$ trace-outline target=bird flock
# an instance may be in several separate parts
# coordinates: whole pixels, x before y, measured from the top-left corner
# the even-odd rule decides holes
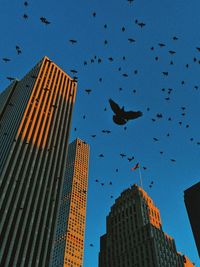
[[[183,34],[171,32],[171,35],[158,41],[158,37],[149,37],[148,32],[152,26],[150,20],[141,19],[137,17],[134,11],[135,6],[140,4],[138,0],[123,0],[123,7],[127,9],[127,15],[132,11],[132,16],[127,18],[131,23],[133,30],[130,30],[130,25],[125,21],[119,26],[120,21],[114,28],[108,17],[102,18],[102,10],[90,10],[87,15],[87,23],[92,25],[92,30],[85,39],[92,42],[92,56],[90,52],[80,53],[81,49],[87,51],[82,35],[77,34],[73,36],[67,35],[65,44],[70,53],[81,54],[80,59],[64,71],[71,74],[73,80],[78,81],[78,106],[82,100],[80,109],[76,104],[73,119],[72,136],[82,138],[94,148],[92,156],[100,165],[102,161],[107,162],[105,166],[112,165],[113,178],[90,178],[93,184],[102,188],[108,187],[108,198],[113,199],[118,196],[114,189],[117,182],[114,178],[126,166],[129,172],[136,162],[141,161],[140,166],[146,181],[149,191],[158,183],[148,175],[149,166],[151,161],[145,149],[141,160],[141,154],[134,150],[134,146],[129,144],[130,140],[141,140],[133,135],[142,129],[141,138],[155,154],[157,158],[165,159],[168,165],[176,165],[179,161],[176,150],[168,152],[168,142],[177,142],[176,132],[180,132],[182,145],[192,145],[200,149],[200,140],[199,133],[196,129],[195,120],[191,118],[196,116],[192,108],[191,99],[199,100],[199,77],[200,57],[200,44],[195,44],[188,49],[192,51],[183,59],[181,50]],[[45,34],[58,24],[47,14],[36,18],[45,29]],[[33,2],[26,1],[22,3],[24,12],[18,18],[28,25],[30,18],[29,12]],[[23,47],[23,40],[20,45],[16,40],[15,49],[16,57],[22,56],[27,47]],[[7,66],[15,59],[1,51],[1,62]],[[189,80],[187,72],[192,72],[192,76],[196,75],[196,80]],[[3,77],[11,82],[16,79],[14,75]],[[110,143],[109,151],[114,151],[112,157],[108,152],[108,148],[104,148]],[[148,43],[140,43],[146,39],[148,39]],[[93,243],[89,243],[89,247],[94,247]],[[141,56],[142,64],[138,60]],[[114,41],[110,36],[116,37]],[[120,147],[116,149],[119,141]],[[120,8],[119,3],[115,4]],[[145,123],[147,127],[143,128]],[[44,38],[44,46],[46,45]],[[91,76],[93,77],[90,83]]]

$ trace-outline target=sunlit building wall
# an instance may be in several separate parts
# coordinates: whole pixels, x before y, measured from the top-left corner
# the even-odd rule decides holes
[[[65,180],[61,200],[61,204],[59,213],[55,239],[51,267],[58,267],[62,266],[67,267],[79,267],[83,266],[84,244],[84,237],[86,217],[86,204],[87,200],[88,178],[89,156],[89,145],[79,139],[77,139],[69,145],[68,152]]]
[[[0,210],[1,214],[0,221],[0,266],[6,267],[15,266],[25,267],[30,266],[38,267],[49,266],[51,253],[55,234],[55,228],[59,210],[67,159],[67,151],[72,112],[76,94],[76,82],[54,63],[45,56],[22,80],[13,82],[7,89],[0,94]]]
[[[154,204],[152,200],[142,188],[134,184],[132,187],[124,191],[119,198],[117,198],[106,220],[106,234],[100,237],[99,267],[177,267],[184,267],[183,259],[181,255],[177,253],[175,243],[173,238],[163,232],[161,222],[160,213],[158,209]]]

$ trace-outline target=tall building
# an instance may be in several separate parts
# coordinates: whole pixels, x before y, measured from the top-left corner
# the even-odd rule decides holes
[[[67,159],[67,152],[70,126],[72,114],[76,93],[76,82],[54,63],[45,56],[22,80],[13,82],[5,91],[0,94],[0,209],[1,213],[0,228],[0,266],[6,267],[15,266],[25,267],[30,266],[38,267],[49,266],[53,243],[55,236],[56,222],[59,210]]]
[[[200,200],[200,182],[196,184],[184,191],[184,199],[188,215],[193,233],[197,248],[199,256],[200,258],[200,210],[199,206]]]
[[[65,179],[64,184],[61,200],[61,204],[59,213],[53,252],[51,266],[54,267],[81,267],[83,262],[84,248],[84,237],[86,217],[86,202],[87,198],[88,178],[89,150],[89,145],[79,139],[77,139],[69,145]]]
[[[119,198],[117,198],[106,220],[106,234],[100,237],[99,267],[173,267],[194,266],[188,259],[177,252],[174,240],[170,236],[163,232],[159,210],[154,204],[152,200],[142,188],[134,184],[132,187],[124,191]]]

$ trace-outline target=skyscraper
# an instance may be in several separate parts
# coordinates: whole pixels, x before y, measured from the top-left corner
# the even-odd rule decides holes
[[[0,266],[16,266],[25,267],[29,266],[40,267],[49,265],[51,252],[54,239],[56,222],[59,209],[67,158],[68,141],[73,107],[76,94],[76,82],[54,63],[45,56],[21,81],[14,81],[0,96],[0,208],[1,212],[0,231]]]
[[[119,198],[117,198],[106,220],[106,234],[100,237],[99,267],[173,267],[194,266],[189,260],[188,258],[177,253],[174,240],[170,236],[163,232],[159,210],[154,204],[152,200],[142,188],[134,184],[132,187],[124,191]]]
[[[200,258],[200,210],[199,206],[200,200],[200,182],[196,184],[184,191],[184,199],[188,215],[192,229],[198,252]]]
[[[67,267],[81,267],[83,262],[84,246],[84,238],[86,215],[86,202],[87,198],[88,178],[89,150],[89,145],[79,139],[77,139],[69,145],[65,178],[63,190],[61,200],[61,204],[59,213],[53,252],[51,266],[54,267],[58,267],[62,266]]]

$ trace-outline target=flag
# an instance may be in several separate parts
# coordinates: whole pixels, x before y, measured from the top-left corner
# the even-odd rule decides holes
[[[138,163],[133,167],[131,169],[132,171],[137,170],[135,169],[139,168],[139,163]]]

